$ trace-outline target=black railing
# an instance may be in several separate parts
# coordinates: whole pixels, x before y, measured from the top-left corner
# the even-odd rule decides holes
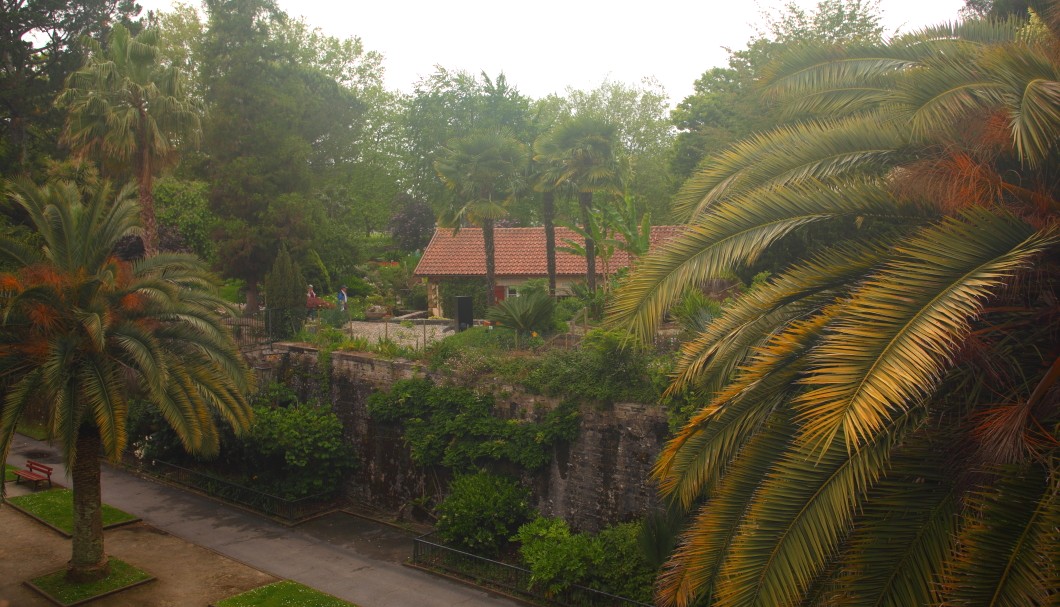
[[[486,587],[502,590],[511,594],[527,598],[537,603],[562,607],[650,607],[652,605],[578,585],[572,585],[555,593],[546,593],[542,589],[534,588],[531,582],[531,572],[525,568],[471,554],[431,541],[429,534],[414,539],[412,562],[419,566],[453,575]]]
[[[143,467],[143,471],[173,483],[195,489],[226,502],[233,503],[292,524],[305,519],[334,509],[335,503],[332,495],[322,494],[296,499],[288,499],[266,493],[208,473],[185,468],[159,460],[155,460]]]
[[[225,322],[229,327],[237,344],[241,347],[272,344],[277,341],[288,340],[295,336],[305,325],[307,310],[303,308],[290,309],[280,308],[271,308],[262,310],[257,314],[252,316],[234,317],[227,318]]]

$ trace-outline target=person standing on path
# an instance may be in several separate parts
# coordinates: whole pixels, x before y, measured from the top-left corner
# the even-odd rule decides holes
[[[345,312],[347,309],[347,303],[348,297],[346,292],[347,288],[344,284],[340,289],[337,295],[337,299],[340,311]]]

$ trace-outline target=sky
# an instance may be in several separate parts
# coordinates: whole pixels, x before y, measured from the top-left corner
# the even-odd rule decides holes
[[[510,84],[529,97],[540,98],[552,93],[564,94],[567,89],[593,90],[605,81],[639,84],[645,78],[654,78],[663,86],[673,105],[692,93],[695,80],[710,68],[727,64],[726,48],[741,49],[764,23],[763,12],[776,13],[786,0],[609,0],[446,0],[277,0],[283,10],[334,37],[360,37],[366,49],[382,53],[386,88],[411,92],[416,81],[433,73],[437,64],[451,71],[484,72],[492,78],[503,72]],[[879,0],[885,33],[913,31],[921,27],[955,20],[965,0]],[[172,0],[138,0],[145,9],[168,9]],[[797,0],[798,5],[812,9],[817,0]]]

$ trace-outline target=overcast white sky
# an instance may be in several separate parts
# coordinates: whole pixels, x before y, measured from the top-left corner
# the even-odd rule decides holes
[[[279,5],[292,16],[303,16],[307,22],[338,38],[360,37],[366,49],[383,53],[387,88],[410,92],[415,81],[433,72],[436,65],[477,74],[483,70],[492,77],[504,71],[510,83],[530,97],[538,98],[553,93],[563,94],[568,87],[590,91],[606,79],[634,84],[646,77],[655,77],[665,88],[674,105],[693,91],[693,82],[709,68],[727,64],[725,48],[742,49],[763,21],[762,11],[775,12],[785,0],[660,0],[633,2],[626,0],[369,0],[278,0]],[[905,31],[956,19],[964,0],[879,0],[886,32]],[[139,0],[144,9],[168,9],[172,0]],[[816,0],[797,0],[800,6],[815,7]]]

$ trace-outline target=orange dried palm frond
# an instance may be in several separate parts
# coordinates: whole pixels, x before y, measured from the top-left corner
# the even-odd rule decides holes
[[[1029,399],[1006,403],[1000,403],[977,414],[974,418],[974,425],[972,432],[982,456],[986,461],[997,464],[1008,464],[1024,462],[1059,446],[1055,438],[1049,433],[1035,414],[1033,402]]]

